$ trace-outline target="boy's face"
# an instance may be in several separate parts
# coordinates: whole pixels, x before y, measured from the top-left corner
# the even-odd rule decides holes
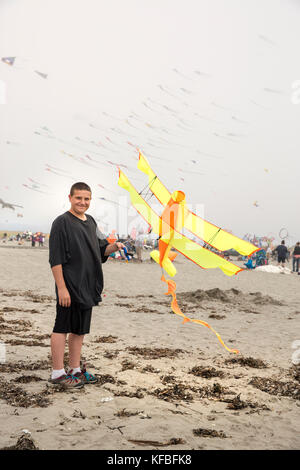
[[[71,210],[77,214],[82,215],[86,212],[90,205],[91,199],[91,194],[89,191],[85,190],[75,190],[72,196],[70,194],[69,196],[69,200],[71,204]]]

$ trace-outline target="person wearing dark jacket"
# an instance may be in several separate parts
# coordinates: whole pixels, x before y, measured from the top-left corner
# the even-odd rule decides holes
[[[295,246],[294,250],[292,254],[293,258],[293,272],[297,272],[299,273],[300,254],[300,242],[297,242]]]
[[[279,266],[281,263],[283,267],[284,267],[286,259],[287,259],[288,251],[286,245],[285,247],[285,242],[286,241],[282,240],[280,245],[277,246],[274,251],[277,252],[278,258],[278,262]]]

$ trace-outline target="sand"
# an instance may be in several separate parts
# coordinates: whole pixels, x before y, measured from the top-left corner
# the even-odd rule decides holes
[[[180,317],[172,313],[165,286],[160,280],[160,268],[149,260],[149,253],[144,251],[144,263],[110,260],[104,265],[105,287],[102,305],[94,308],[90,335],[86,336],[83,351],[89,370],[100,377],[99,383],[73,392],[60,391],[48,383],[50,375],[50,338],[55,316],[54,284],[48,262],[48,248],[2,244],[0,248],[1,271],[0,276],[0,341],[6,345],[6,360],[0,366],[0,448],[31,445],[39,449],[113,449],[117,450],[148,449],[298,449],[300,445],[300,372],[292,363],[293,343],[300,338],[299,276],[245,270],[231,279],[218,270],[202,270],[179,255],[174,262],[178,271],[176,278],[179,305],[188,316],[206,321],[220,334],[227,346],[241,350],[239,355],[227,352],[208,328],[190,323],[183,324]]]

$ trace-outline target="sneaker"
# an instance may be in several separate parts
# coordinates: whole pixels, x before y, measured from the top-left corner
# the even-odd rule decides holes
[[[49,382],[53,384],[60,385],[64,388],[69,389],[78,389],[83,387],[84,386],[84,382],[79,378],[74,376],[69,373],[68,374],[64,374],[61,376],[55,379],[49,379]]]
[[[74,377],[81,380],[83,383],[84,384],[94,384],[98,382],[98,378],[86,371],[86,364],[83,364],[81,367],[81,372],[79,372],[72,374],[72,369],[69,372],[70,375],[71,373],[73,377]]]

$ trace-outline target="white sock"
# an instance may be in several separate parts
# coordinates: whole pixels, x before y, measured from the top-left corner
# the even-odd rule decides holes
[[[60,369],[62,370],[53,370],[52,373],[51,378],[54,379],[55,379],[63,375],[64,374],[66,374],[65,369]]]
[[[81,368],[79,367],[71,369],[69,367],[69,371],[72,370],[72,374],[76,374],[77,372],[81,372]]]

